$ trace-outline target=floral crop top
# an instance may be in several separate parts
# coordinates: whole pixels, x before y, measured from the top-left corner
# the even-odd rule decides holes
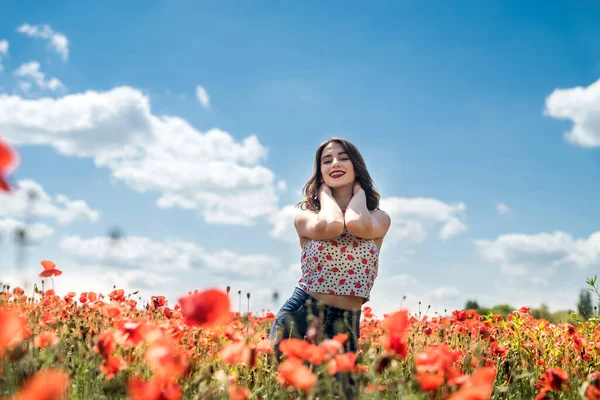
[[[374,240],[359,238],[347,232],[346,227],[342,234],[333,239],[325,240],[310,240],[304,245],[301,255],[301,263],[302,275],[298,282],[298,286],[303,290],[320,293],[337,294],[364,297],[363,304],[369,301],[371,290],[378,272],[378,264],[379,252]]]

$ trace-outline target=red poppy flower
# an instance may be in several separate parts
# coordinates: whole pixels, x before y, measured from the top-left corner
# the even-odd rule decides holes
[[[408,353],[408,348],[406,340],[407,331],[409,327],[408,310],[402,309],[387,317],[384,322],[384,325],[386,329],[386,335],[381,338],[383,344],[386,349],[398,355],[403,359],[407,357]]]
[[[230,306],[229,298],[225,292],[217,289],[210,289],[202,292],[196,292],[185,297],[179,299],[179,303],[181,307],[182,314],[189,325],[195,325],[206,328],[216,326],[226,322],[229,316]]]
[[[182,396],[182,391],[178,383],[174,381],[157,378],[150,381],[145,381],[138,377],[134,377],[128,381],[127,390],[132,400],[179,400]]]
[[[57,400],[65,398],[70,386],[70,377],[66,371],[58,370],[45,370],[37,373],[25,383],[24,387],[18,392],[14,399],[17,400],[33,399],[52,400]]]
[[[109,298],[114,301],[119,302],[123,302],[126,300],[125,295],[125,293],[123,289],[115,289],[109,294]]]
[[[453,393],[449,400],[478,400],[489,399],[492,394],[494,381],[497,373],[493,367],[481,367],[474,371],[473,375],[467,379],[467,382],[463,385],[459,391]]]
[[[311,347],[311,344],[304,340],[295,338],[283,339],[279,344],[279,350],[285,355],[289,358],[296,358],[303,359],[308,352]]]
[[[44,348],[49,346],[56,345],[60,341],[55,332],[53,331],[44,331],[34,337],[34,348]]]
[[[292,358],[286,360],[279,365],[278,370],[279,374],[276,378],[277,381],[285,387],[290,386],[300,389],[305,395],[311,392],[316,385],[318,380],[316,375],[310,371],[311,370],[298,359]]]
[[[567,373],[559,367],[554,367],[545,371],[539,379],[535,387],[541,390],[536,397],[536,399],[542,399],[547,397],[545,393],[552,391],[561,391],[563,387],[567,382],[569,377]]]
[[[434,391],[444,384],[444,376],[439,373],[433,373],[426,372],[417,374],[416,378],[420,385],[423,391]]]
[[[251,391],[247,388],[241,387],[234,383],[233,383],[229,386],[228,390],[229,398],[232,400],[244,400],[250,398],[251,394]]]
[[[94,348],[94,352],[102,355],[102,357],[107,358],[112,354],[115,349],[115,340],[112,331],[103,331],[99,337],[96,345]]]
[[[152,303],[156,309],[157,308],[162,307],[167,305],[168,304],[168,300],[164,297],[166,296],[151,296]]]
[[[50,261],[42,261],[41,264],[43,266],[44,270],[38,276],[43,277],[58,276],[62,274],[62,271],[55,268],[56,267],[54,262]]]
[[[17,154],[4,142],[0,141],[0,191],[4,191],[9,192],[12,190],[6,179],[7,176],[18,166],[19,160]]]
[[[141,319],[122,319],[117,324],[117,342],[128,347],[134,347],[138,346],[141,342],[145,340],[146,334],[150,329]]]
[[[169,337],[163,336],[151,344],[147,349],[145,353],[145,359],[154,372],[154,376],[176,379],[180,377],[184,373],[187,366],[184,356],[175,342]]]
[[[249,365],[251,364],[252,354],[252,349],[243,341],[232,343],[222,348],[220,354],[221,358],[224,363],[231,365],[236,365],[240,364]]]
[[[26,336],[25,328],[26,326],[26,321],[16,311],[9,309],[0,310],[0,357],[2,357],[5,351],[12,348],[15,345],[22,341]]]
[[[108,358],[104,359],[100,366],[100,370],[105,376],[105,380],[110,380],[116,374],[120,371],[127,369],[128,365],[120,356],[116,356],[110,355]]]

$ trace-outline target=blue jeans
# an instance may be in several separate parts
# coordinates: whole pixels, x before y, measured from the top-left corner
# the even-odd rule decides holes
[[[325,339],[330,339],[339,333],[347,334],[348,338],[344,345],[345,352],[356,352],[358,348],[358,340],[360,336],[360,324],[361,310],[346,310],[320,302],[303,290],[296,287],[291,295],[282,306],[276,316],[271,328],[269,337],[277,359],[281,359],[281,353],[278,348],[281,341],[288,338],[306,339],[316,344]],[[336,378],[342,378],[342,386],[347,398],[353,398],[357,397],[354,377],[349,374],[337,374]],[[308,331],[312,327],[316,329],[312,332]]]

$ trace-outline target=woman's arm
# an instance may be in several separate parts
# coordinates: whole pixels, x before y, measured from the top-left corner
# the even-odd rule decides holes
[[[344,217],[342,211],[333,197],[330,188],[323,183],[319,191],[319,199],[321,208],[318,213],[308,210],[303,210],[295,215],[294,224],[299,236],[301,237],[318,240],[324,240],[333,238],[341,234],[344,229]]]
[[[391,219],[387,213],[382,210],[377,210],[369,211],[366,204],[366,195],[360,184],[356,183],[353,191],[354,195],[349,204],[345,214],[345,222],[348,232],[355,236],[367,239],[374,239],[384,237],[390,227]]]

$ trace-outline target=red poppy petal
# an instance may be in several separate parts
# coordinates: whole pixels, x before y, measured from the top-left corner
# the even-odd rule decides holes
[[[230,308],[229,298],[226,293],[218,289],[209,289],[202,292],[196,292],[183,298],[179,299],[179,303],[182,308],[182,313],[188,324],[193,325],[197,325],[203,327],[209,327],[216,326],[228,319]]]
[[[3,168],[7,166],[11,163],[13,162],[13,153],[7,145],[1,142],[0,143],[0,168]]]
[[[17,154],[6,144],[0,141],[0,171],[1,171],[7,174],[16,168],[19,161]]]
[[[57,269],[54,269],[53,271],[55,276],[58,276],[62,274],[62,271]]]
[[[50,270],[55,269],[56,266],[54,262],[50,261],[42,261],[41,264],[44,268],[46,270]]]
[[[42,271],[39,275],[41,277],[49,277],[53,275],[54,270],[44,270],[46,271]]]
[[[0,173],[0,191],[10,192],[11,191],[11,187],[2,175]]]

